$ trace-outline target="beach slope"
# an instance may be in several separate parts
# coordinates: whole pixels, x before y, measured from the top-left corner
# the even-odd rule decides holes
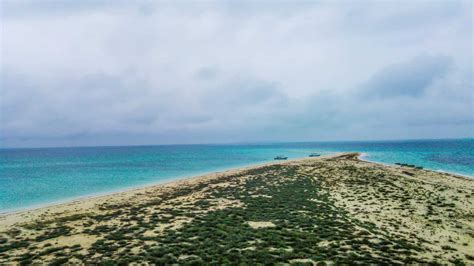
[[[357,154],[344,154],[332,157],[303,159],[223,172],[141,189],[23,212],[0,216],[0,262],[32,263],[37,262],[63,263],[70,262],[100,263],[112,261],[120,263],[143,262],[162,264],[181,263],[233,263],[276,262],[313,264],[320,263],[384,263],[397,264],[434,262],[474,264],[474,181],[466,178],[416,168],[388,166],[359,160]]]

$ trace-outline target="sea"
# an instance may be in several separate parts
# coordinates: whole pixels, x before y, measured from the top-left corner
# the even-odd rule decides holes
[[[203,174],[270,162],[278,155],[283,155],[291,159],[307,157],[311,152],[326,155],[342,152],[361,152],[365,160],[387,164],[403,163],[414,164],[432,170],[452,173],[474,178],[474,139],[448,139],[444,140],[365,141],[313,142],[242,144],[126,146],[106,147],[29,148],[0,149],[0,213],[4,213],[34,208],[92,196],[108,194]]]

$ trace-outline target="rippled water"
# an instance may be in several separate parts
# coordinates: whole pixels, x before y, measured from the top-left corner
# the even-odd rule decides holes
[[[103,194],[194,175],[272,161],[275,155],[282,154],[292,158],[307,157],[312,151],[324,154],[353,151],[364,153],[367,160],[392,164],[397,162],[415,164],[431,169],[461,174],[474,177],[474,139],[456,140],[388,141],[364,142],[325,142],[240,145],[178,145],[156,146],[106,147],[19,149],[0,149],[0,212],[22,209],[86,196]]]

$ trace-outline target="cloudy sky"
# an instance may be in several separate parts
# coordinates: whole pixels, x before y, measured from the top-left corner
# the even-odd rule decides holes
[[[0,141],[4,147],[195,143],[401,139],[474,137],[473,43],[473,7],[471,1],[386,1],[377,3],[368,1],[305,2],[267,1],[101,1],[1,0],[1,34]]]

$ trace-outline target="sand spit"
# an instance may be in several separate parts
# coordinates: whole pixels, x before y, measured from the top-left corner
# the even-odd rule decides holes
[[[222,172],[146,188],[0,216],[0,263],[33,263],[38,262],[61,263],[94,263],[113,262],[124,263],[141,262],[162,264],[179,263],[231,263],[278,262],[306,264],[329,263],[386,263],[395,264],[418,263],[457,263],[474,264],[474,180],[427,170],[388,166],[359,160],[356,153],[334,156],[273,163],[260,166]]]

